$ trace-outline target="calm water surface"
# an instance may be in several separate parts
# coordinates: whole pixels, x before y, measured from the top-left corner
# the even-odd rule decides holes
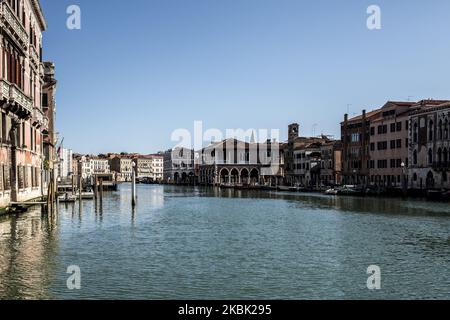
[[[0,218],[0,298],[5,299],[297,299],[404,299],[409,298],[450,299],[450,204],[392,199],[357,198],[337,198],[318,195],[240,191],[160,186],[138,186],[138,205],[134,213],[130,207],[130,185],[123,185],[118,192],[106,194],[102,207],[86,200],[82,206],[60,204],[58,216],[42,215],[38,208],[24,215]],[[382,274],[382,289],[374,292],[366,289],[367,267],[374,264],[380,266]],[[67,267],[75,264],[81,268],[81,290],[67,290]]]

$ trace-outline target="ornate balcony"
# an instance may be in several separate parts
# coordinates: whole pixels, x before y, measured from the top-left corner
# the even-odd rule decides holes
[[[26,51],[28,44],[28,37],[27,33],[25,29],[10,7],[7,1],[1,1],[1,5],[0,18],[3,23],[5,27],[5,31],[10,35],[12,39],[16,40],[25,51]]]
[[[30,53],[30,59],[34,64],[36,68],[40,68],[40,61],[39,56],[34,47],[32,46],[31,45],[29,49]],[[40,73],[43,70],[39,70]]]
[[[15,84],[10,83],[3,79],[0,83],[0,99],[3,104],[7,104],[5,108],[11,111],[19,116],[19,117],[26,118],[31,116],[33,112],[33,107],[32,100],[25,95]]]
[[[45,116],[41,110],[37,108],[34,108],[32,114],[32,119],[33,125],[37,126],[38,127],[42,127],[46,128],[48,125],[48,118],[46,117]]]

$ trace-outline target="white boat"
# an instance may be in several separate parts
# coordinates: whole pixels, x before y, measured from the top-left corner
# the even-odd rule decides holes
[[[66,193],[66,194],[63,195],[58,197],[58,201],[61,203],[72,203],[76,202],[77,198],[77,196]]]
[[[92,192],[83,192],[81,195],[81,199],[88,200],[94,199],[94,193]]]
[[[339,190],[332,188],[333,189],[329,189],[325,191],[325,194],[330,195],[338,195],[339,191]]]

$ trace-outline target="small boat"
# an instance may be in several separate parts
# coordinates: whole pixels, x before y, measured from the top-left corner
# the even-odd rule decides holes
[[[262,186],[261,185],[261,190],[266,191],[272,191],[277,190],[277,187],[266,185]]]
[[[327,195],[337,195],[339,194],[339,190],[335,188],[332,188],[325,191],[326,196]]]
[[[450,199],[450,191],[442,190],[428,190],[427,192],[427,196],[428,200],[437,201],[449,201]]]
[[[75,203],[77,199],[77,196],[66,193],[66,194],[63,195],[58,197],[58,201],[61,203]]]
[[[90,200],[94,199],[94,193],[92,192],[83,192],[81,195],[81,199],[86,200]]]
[[[338,195],[355,196],[362,196],[364,195],[364,191],[355,186],[344,186],[343,188],[338,191]]]
[[[231,184],[222,184],[221,183],[220,188],[227,189],[231,189],[235,188],[235,186]]]

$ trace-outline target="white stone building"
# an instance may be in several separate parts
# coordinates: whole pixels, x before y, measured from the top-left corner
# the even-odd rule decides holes
[[[60,155],[58,171],[58,175],[60,179],[64,179],[70,177],[73,173],[72,167],[73,151],[69,149],[62,148],[61,151]]]

